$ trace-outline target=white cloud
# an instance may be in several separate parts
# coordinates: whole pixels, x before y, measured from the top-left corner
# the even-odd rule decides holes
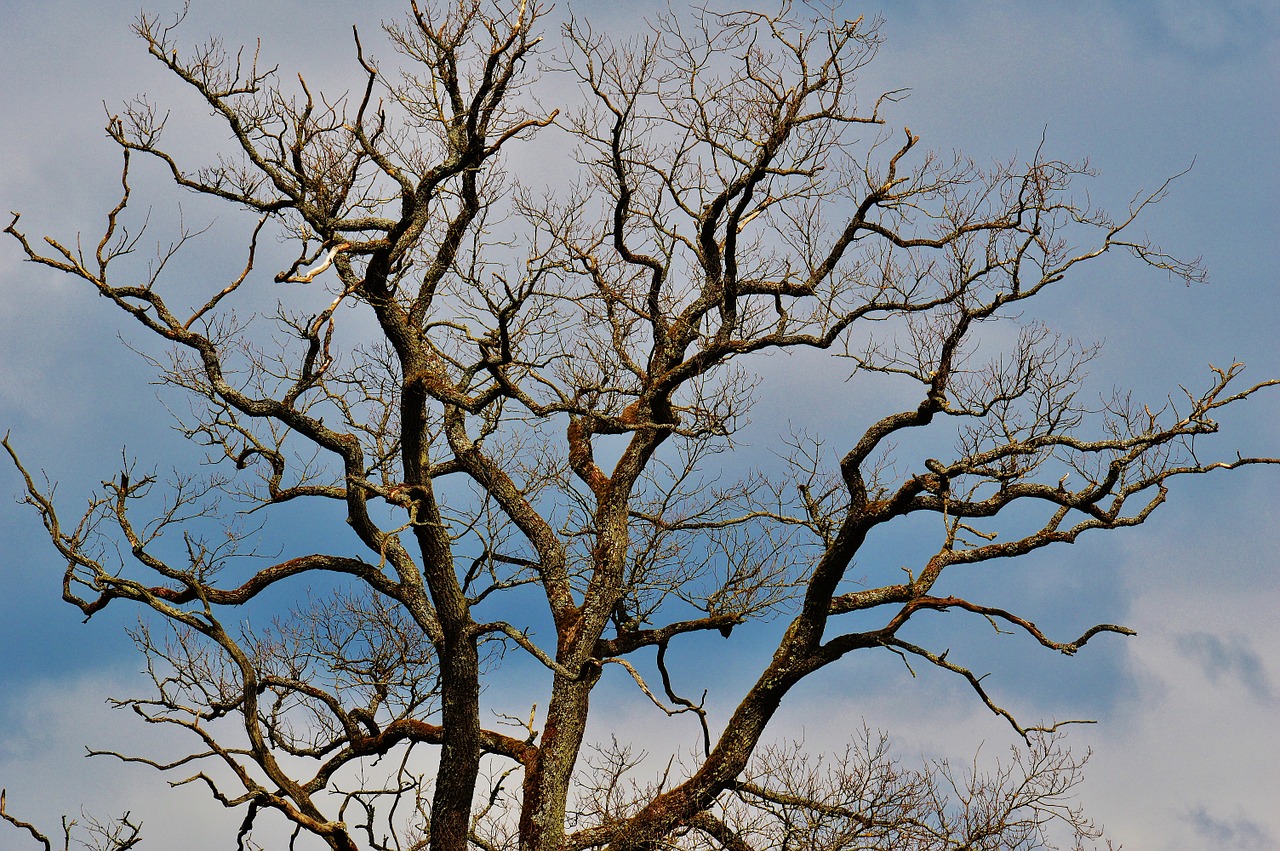
[[[234,836],[235,822],[216,806],[210,806],[205,792],[192,787],[170,789],[165,779],[148,767],[123,763],[108,757],[86,758],[86,747],[109,748],[138,753],[156,753],[155,728],[148,727],[130,712],[112,710],[103,698],[129,692],[131,679],[123,675],[96,674],[80,678],[50,679],[25,687],[8,689],[0,708],[3,736],[0,740],[0,784],[8,790],[8,809],[13,815],[33,823],[54,837],[63,815],[78,819],[83,811],[103,821],[130,811],[132,820],[143,822],[144,847],[188,847],[191,836],[219,836],[217,845],[225,846],[224,836]],[[0,825],[0,848],[22,848],[17,832],[8,825]]]
[[[1280,624],[1273,619],[1280,583],[1275,576],[1249,583],[1231,580],[1230,555],[1226,564],[1211,535],[1200,543],[1177,541],[1170,549],[1152,548],[1143,558],[1162,569],[1146,571],[1158,580],[1136,594],[1129,620],[1140,636],[1127,644],[1129,675],[1137,686],[1136,699],[1124,703],[1120,712],[1088,737],[1098,753],[1090,767],[1086,798],[1096,816],[1111,827],[1116,838],[1131,846],[1172,851],[1225,848],[1270,848],[1280,844],[1280,813],[1274,806],[1280,785],[1280,740],[1274,735],[1274,719],[1280,716],[1280,699],[1272,685],[1280,674],[1273,650],[1280,645]],[[1201,572],[1220,565],[1226,568],[1217,586],[1189,582],[1184,572],[1189,567]]]

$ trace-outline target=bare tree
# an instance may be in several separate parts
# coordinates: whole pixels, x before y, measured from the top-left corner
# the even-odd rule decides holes
[[[63,840],[59,851],[71,851],[73,840],[78,846],[95,851],[125,851],[138,845],[141,841],[141,826],[132,819],[130,813],[126,812],[121,816],[105,822],[88,815],[83,816],[84,822],[64,817],[61,824]],[[35,826],[18,818],[7,812],[6,790],[0,790],[0,818],[28,834],[48,851],[54,851],[53,842]]]
[[[918,612],[958,610],[1025,634],[1048,649],[1072,655],[1097,634],[1132,631],[1103,623],[1061,642],[1019,613],[933,589],[945,570],[1007,559],[1148,519],[1174,478],[1280,459],[1202,456],[1196,440],[1217,431],[1216,412],[1278,382],[1240,385],[1241,364],[1215,369],[1205,387],[1150,407],[1121,394],[1095,402],[1084,386],[1093,349],[1027,319],[1031,301],[1095,258],[1117,252],[1190,283],[1203,271],[1129,234],[1142,209],[1165,198],[1166,185],[1116,218],[1082,205],[1073,189],[1089,169],[1042,155],[992,168],[920,151],[917,135],[885,125],[896,93],[862,94],[857,75],[881,46],[876,21],[845,21],[823,6],[663,15],[625,44],[571,17],[559,48],[542,43],[544,6],[534,0],[439,0],[386,28],[400,64],[379,63],[356,36],[357,96],[329,98],[215,42],[186,51],[170,26],[145,15],[135,27],[153,57],[197,94],[234,141],[232,154],[193,169],[161,142],[166,113],[139,99],[109,118],[107,133],[123,152],[122,193],[97,241],[29,240],[16,216],[5,230],[30,260],[79,279],[173,349],[160,374],[192,403],[182,433],[208,451],[212,471],[163,482],[127,463],[70,526],[6,438],[5,444],[66,568],[62,596],[88,616],[126,599],[153,615],[134,637],[149,663],[153,692],[118,702],[150,723],[181,727],[196,744],[177,758],[113,753],[154,767],[244,813],[240,847],[268,811],[334,849],[977,848],[1047,848],[1055,821],[1079,844],[1098,835],[1068,800],[1081,771],[1052,731],[1019,722],[960,661],[902,636]],[[904,768],[869,734],[833,763],[764,740],[769,721],[794,685],[854,651],[880,649],[957,674],[1029,744],[996,772]],[[850,373],[880,373],[915,394],[909,406],[875,415],[860,432],[783,439],[786,471],[756,472],[734,442],[762,376],[757,359],[780,349],[825,353]],[[159,165],[180,186],[246,212],[246,259],[196,297],[169,282],[165,263],[196,234],[187,229],[147,268],[129,264],[142,232],[131,229],[130,170],[138,159]],[[593,690],[615,664],[664,712],[696,718],[702,741],[652,783],[640,782],[629,745],[585,741]],[[769,616],[787,624],[728,718],[716,718],[666,661],[690,641]],[[292,500],[332,507],[361,547],[269,558],[242,524]],[[860,584],[850,567],[871,533],[913,515],[931,518],[932,554],[899,577]],[[572,141],[579,178],[564,186],[505,171],[512,149],[551,134]],[[481,686],[515,670],[529,697],[491,722],[481,708]],[[295,588],[296,607],[256,630],[244,618],[262,593]],[[273,280],[258,269],[268,235],[296,250]],[[893,445],[921,432],[939,449],[914,455]],[[265,293],[279,309],[250,323],[245,316]],[[529,89],[554,77],[558,110]]]

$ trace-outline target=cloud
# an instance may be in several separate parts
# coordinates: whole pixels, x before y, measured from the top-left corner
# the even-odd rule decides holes
[[[84,812],[103,820],[128,812],[144,823],[144,838],[151,847],[181,847],[181,836],[206,835],[225,825],[226,814],[208,804],[197,789],[170,790],[164,778],[151,769],[102,757],[86,759],[86,747],[116,748],[137,753],[156,753],[155,729],[146,727],[131,713],[113,711],[104,701],[105,694],[123,694],[137,687],[124,672],[100,673],[80,677],[49,678],[22,688],[9,689],[0,703],[0,716],[5,722],[0,733],[0,784],[7,788],[8,808],[13,814],[38,826],[47,833],[56,830],[63,814],[74,818]],[[0,825],[0,847],[19,847],[9,825]],[[167,835],[172,842],[155,841]]]
[[[1245,635],[1235,634],[1225,637],[1205,632],[1195,632],[1176,635],[1176,647],[1198,663],[1207,679],[1216,684],[1225,679],[1237,678],[1257,700],[1266,700],[1272,697],[1272,687],[1261,657],[1253,648],[1253,642]]]
[[[104,822],[128,812],[133,822],[142,822],[143,848],[230,848],[245,809],[227,810],[215,803],[204,786],[196,783],[173,787],[169,784],[195,772],[161,774],[149,766],[123,763],[109,757],[86,758],[86,746],[157,758],[178,753],[190,742],[163,728],[145,724],[133,712],[113,710],[104,699],[106,695],[138,694],[144,685],[141,678],[120,670],[70,677],[53,677],[2,693],[0,704],[0,785],[7,790],[7,810],[55,838],[63,815],[85,823],[85,814]],[[288,831],[280,818],[269,812],[258,820],[252,839],[264,847],[289,847]],[[10,825],[0,823],[0,848],[29,848]],[[302,851],[324,846],[304,839],[296,845]]]
[[[1195,809],[1186,816],[1186,820],[1195,834],[1205,840],[1206,847],[1229,848],[1237,851],[1264,851],[1277,847],[1277,835],[1260,823],[1241,816],[1234,818],[1221,818],[1213,816],[1202,807]]]
[[[1157,48],[1184,57],[1191,56],[1204,61],[1218,61],[1238,56],[1241,50],[1258,46],[1276,38],[1280,28],[1280,7],[1269,0],[1218,0],[1212,3],[1205,3],[1198,0],[1154,0],[1154,2],[1124,4],[1119,7],[1138,32],[1147,36]]]
[[[1274,808],[1274,790],[1280,787],[1280,743],[1274,735],[1274,720],[1280,713],[1280,699],[1272,685],[1280,669],[1272,658],[1256,649],[1280,647],[1280,628],[1273,617],[1277,581],[1250,583],[1225,581],[1189,594],[1190,574],[1215,560],[1209,555],[1216,548],[1229,551],[1228,539],[1238,530],[1227,528],[1218,535],[1171,539],[1166,547],[1150,541],[1142,553],[1143,564],[1128,563],[1135,598],[1128,623],[1137,629],[1139,637],[1125,644],[1127,663],[1121,681],[1130,682],[1133,694],[1102,725],[1084,732],[1079,741],[1095,750],[1081,798],[1088,811],[1109,827],[1112,838],[1126,846],[1165,851],[1195,851],[1225,848],[1272,848],[1280,829],[1280,813]]]

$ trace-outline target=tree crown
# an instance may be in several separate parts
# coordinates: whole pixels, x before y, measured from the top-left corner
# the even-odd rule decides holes
[[[4,440],[66,569],[63,596],[89,616],[123,599],[139,604],[168,629],[139,628],[155,694],[122,702],[148,721],[184,727],[199,744],[176,762],[115,753],[206,785],[221,804],[245,810],[242,846],[260,813],[273,812],[332,848],[941,847],[1040,847],[1055,820],[1087,840],[1093,828],[1065,802],[1080,770],[1047,728],[1019,722],[965,665],[913,640],[907,626],[920,612],[965,611],[1068,655],[1117,624],[1095,624],[1071,642],[1052,638],[1025,616],[940,587],[941,576],[1146,521],[1177,477],[1276,461],[1262,457],[1205,458],[1196,441],[1217,431],[1216,413],[1277,382],[1240,386],[1241,364],[1214,369],[1206,386],[1153,408],[1122,394],[1095,401],[1083,383],[1095,350],[1032,319],[1033,299],[1072,280],[1077,267],[1116,252],[1190,283],[1204,272],[1130,232],[1145,208],[1164,199],[1168,183],[1115,218],[1083,204],[1077,185],[1091,170],[1042,153],[990,167],[922,151],[916,133],[887,125],[898,92],[862,93],[857,75],[881,46],[878,23],[817,6],[662,15],[625,43],[570,16],[555,47],[543,35],[546,5],[465,0],[419,5],[386,30],[399,61],[381,61],[355,36],[358,91],[330,97],[215,42],[185,50],[168,23],[144,15],[136,28],[154,59],[187,84],[230,135],[230,154],[193,168],[162,142],[167,114],[141,98],[110,117],[106,132],[123,153],[122,193],[96,242],[30,241],[16,216],[5,230],[29,259],[79,279],[173,349],[159,373],[191,402],[182,433],[208,452],[209,471],[164,484],[126,464],[71,526]],[[1031,745],[995,777],[964,777],[946,766],[908,772],[870,734],[828,769],[783,746],[761,745],[779,703],[796,684],[856,650],[881,649],[958,674]],[[833,435],[783,437],[767,471],[734,441],[766,376],[760,358],[774,352],[809,352],[849,374],[892,379],[906,403]],[[230,276],[172,285],[166,265],[197,233],[188,229],[144,271],[134,264],[130,171],[139,159],[162,168],[177,185],[244,212],[245,259]],[[696,750],[653,785],[630,783],[636,753],[623,744],[583,755],[593,689],[614,664],[662,711],[698,720]],[[783,624],[732,712],[718,719],[667,663],[685,645],[767,617]],[[346,521],[345,544],[267,559],[222,510],[256,517],[288,502],[316,502]],[[903,571],[854,571],[867,538],[910,518],[929,517],[928,556]],[[542,679],[494,724],[482,709],[482,684],[536,666]],[[325,588],[256,631],[240,615],[268,590],[305,587],[309,578]],[[552,135],[571,153],[556,166],[514,165],[521,145],[545,155]],[[533,87],[555,73],[554,106]],[[927,453],[900,452],[923,432]],[[410,754],[434,750],[430,771]],[[543,179],[573,164],[573,180]],[[163,505],[139,518],[159,488]]]

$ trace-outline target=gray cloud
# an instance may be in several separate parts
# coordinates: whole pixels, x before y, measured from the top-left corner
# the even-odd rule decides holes
[[[1198,0],[1155,0],[1148,3],[1122,4],[1126,16],[1139,32],[1150,38],[1157,48],[1186,57],[1194,57],[1202,61],[1215,62],[1237,57],[1241,51],[1257,47],[1276,38],[1280,30],[1280,8],[1270,0],[1219,0],[1213,3],[1205,3]]]
[[[1206,841],[1205,848],[1230,849],[1234,851],[1262,851],[1278,847],[1275,835],[1260,823],[1243,817],[1235,818],[1219,818],[1209,813],[1204,807],[1200,805],[1185,816],[1195,834]]]
[[[1273,688],[1262,660],[1247,637],[1238,634],[1225,637],[1205,632],[1182,633],[1176,637],[1176,645],[1180,652],[1198,664],[1207,678],[1215,684],[1230,679],[1238,680],[1257,700],[1264,701],[1270,699],[1273,694]]]

